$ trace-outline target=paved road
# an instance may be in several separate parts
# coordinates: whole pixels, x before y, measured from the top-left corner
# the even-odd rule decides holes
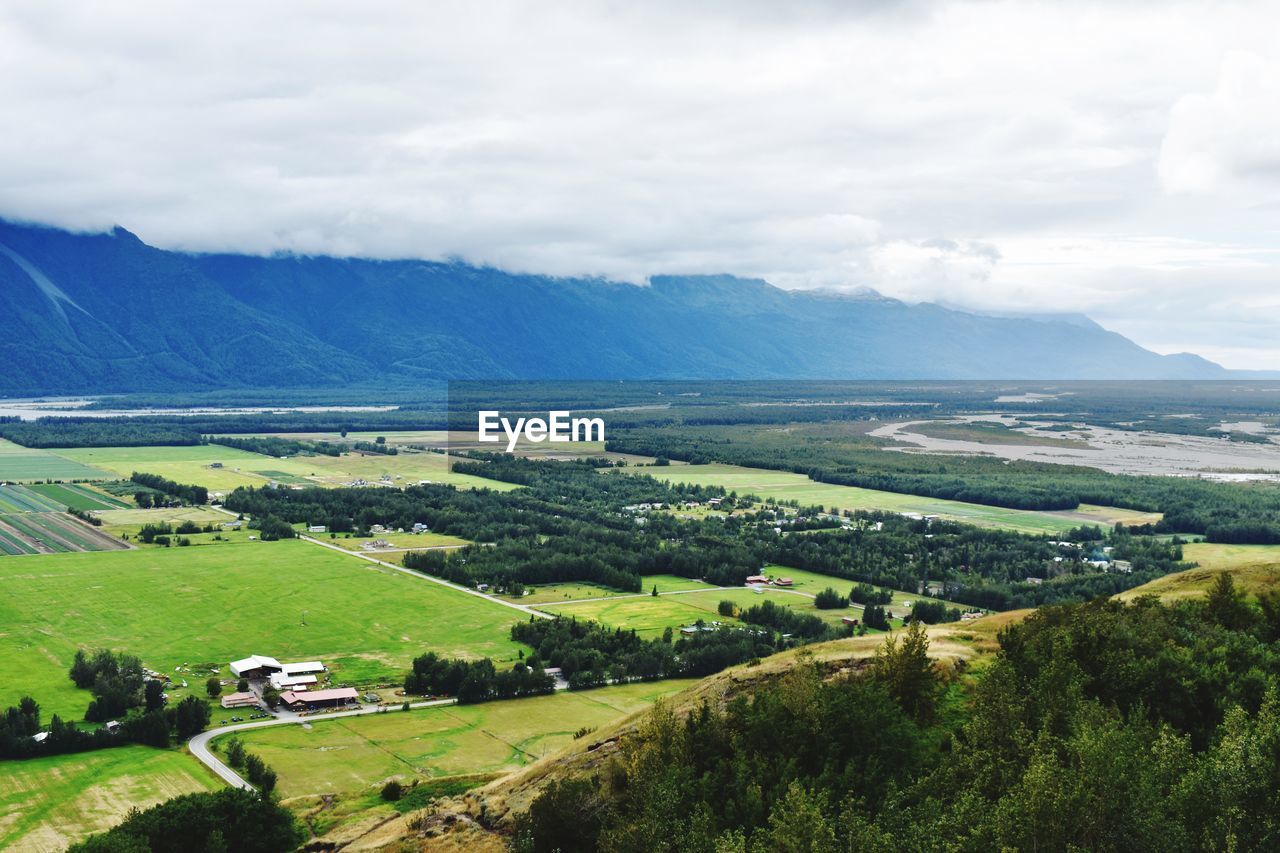
[[[209,748],[210,741],[218,736],[241,731],[285,725],[298,725],[306,723],[320,723],[334,719],[372,714],[384,713],[380,706],[364,706],[359,709],[315,716],[303,717],[298,716],[280,717],[234,724],[211,729],[196,735],[187,743],[191,753],[218,776],[231,786],[252,790],[252,786],[235,771],[222,762]],[[413,703],[409,706],[414,709],[455,704],[455,699],[439,699]]]

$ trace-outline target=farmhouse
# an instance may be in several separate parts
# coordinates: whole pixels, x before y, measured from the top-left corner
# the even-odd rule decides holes
[[[841,620],[843,624],[854,626],[858,625],[860,621],[858,618],[849,616],[843,616]]]
[[[222,707],[228,709],[244,707],[256,707],[259,702],[258,696],[251,692],[238,692],[221,697],[221,703]]]
[[[238,678],[255,679],[265,678],[272,674],[283,671],[283,666],[275,658],[259,655],[249,655],[251,656],[230,663],[230,669],[233,675]]]
[[[781,587],[791,587],[794,583],[792,579],[784,577],[777,579],[774,583],[775,585]]]
[[[769,578],[762,575],[754,575],[746,578],[746,584],[765,584],[769,583]]]
[[[357,702],[359,698],[358,691],[354,688],[346,687],[304,692],[288,691],[281,694],[280,698],[282,703],[291,710],[295,710],[305,707],[335,707],[351,703]]]

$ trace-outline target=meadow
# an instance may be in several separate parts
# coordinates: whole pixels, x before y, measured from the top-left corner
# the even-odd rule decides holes
[[[673,465],[669,467],[631,467],[613,470],[652,476],[675,483],[719,487],[745,495],[780,501],[797,501],[803,506],[822,506],[830,510],[874,510],[931,515],[981,526],[1002,528],[1035,534],[1057,534],[1082,524],[1113,525],[1118,522],[1145,523],[1158,516],[1123,509],[1082,504],[1077,510],[1060,512],[1019,510],[847,486],[819,483],[802,474],[718,463],[701,465]]]
[[[560,583],[533,586],[528,588],[528,593],[521,597],[503,596],[511,600],[530,605],[551,604],[585,599],[614,597],[634,594],[590,583]],[[698,580],[669,575],[642,576],[642,591],[649,594],[656,587],[660,593],[684,590],[713,589],[711,585]]]
[[[259,755],[279,774],[279,790],[284,797],[351,791],[380,784],[389,779],[433,778],[507,771],[526,765],[571,743],[580,728],[601,726],[652,704],[656,699],[679,691],[693,682],[673,679],[466,706],[447,706],[359,717],[312,721],[309,727],[289,725],[247,731],[238,735],[250,751]],[[215,747],[225,743],[226,737],[217,739]]]
[[[263,486],[273,481],[286,485],[342,486],[360,479],[373,484],[385,481],[402,487],[425,479],[437,483],[451,483],[464,488],[486,487],[506,491],[516,486],[469,475],[455,474],[449,467],[449,457],[435,453],[404,452],[393,456],[389,455],[346,453],[339,457],[319,455],[278,458],[218,445],[79,448],[59,450],[59,454],[86,465],[92,465],[126,479],[134,472],[154,473],[185,484],[202,485],[215,492],[228,493],[241,486]]]
[[[508,627],[522,616],[517,611],[308,543],[293,540],[277,542],[238,542],[209,547],[143,549],[95,554],[61,554],[0,561],[0,708],[14,703],[23,695],[33,695],[49,713],[79,720],[90,697],[73,686],[66,674],[76,649],[105,647],[138,655],[151,667],[168,673],[182,663],[225,663],[253,652],[285,659],[321,659],[332,668],[336,683],[399,682],[413,657],[430,649],[446,656],[491,657],[500,662],[515,659],[518,647],[508,637]]]
[[[132,807],[144,808],[182,794],[213,790],[222,786],[202,765],[181,752],[138,746],[130,746],[85,753],[8,762],[0,774],[0,849],[57,852],[90,833],[105,830],[119,822]]]
[[[1122,593],[1118,597],[1123,600],[1132,600],[1143,595],[1156,595],[1167,601],[1195,598],[1205,595],[1220,573],[1226,571],[1231,573],[1237,588],[1252,596],[1275,590],[1280,583],[1280,545],[1236,545],[1200,542],[1183,545],[1184,560],[1199,564],[1194,568],[1167,575]]]
[[[0,482],[27,482],[48,480],[77,480],[112,479],[111,474],[78,461],[44,450],[25,448],[0,437]]]
[[[467,540],[454,536],[427,532],[415,534],[411,533],[397,534],[391,533],[373,537],[348,537],[344,534],[339,534],[334,538],[330,538],[329,534],[307,534],[350,551],[373,554],[406,550],[419,550],[435,548],[455,548],[470,544]],[[391,547],[374,549],[363,547],[379,539],[386,540]]]

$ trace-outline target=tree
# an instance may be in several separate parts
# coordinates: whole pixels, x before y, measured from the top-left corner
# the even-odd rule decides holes
[[[158,680],[147,680],[144,686],[144,702],[146,710],[151,711],[161,709],[165,706],[164,689],[164,683]]]
[[[216,698],[221,695],[223,688],[220,680],[216,677],[210,677],[206,683],[206,689],[207,695],[211,698]]]
[[[380,793],[381,798],[385,801],[392,802],[402,799],[404,787],[398,780],[392,779],[383,786]]]
[[[254,851],[258,853],[283,853],[297,848],[306,837],[290,812],[269,799],[252,792],[236,788],[227,788],[216,792],[183,795],[143,811],[134,810],[112,830],[89,838],[70,848],[77,853],[141,853],[145,851],[189,851],[193,853],[211,853],[228,850]]]
[[[839,595],[833,588],[828,587],[816,595],[815,600],[815,607],[818,609],[836,609],[847,608],[849,604],[849,598]]]
[[[659,593],[657,585],[655,584],[652,589],[651,596],[654,597],[658,597]]]
[[[245,692],[249,690],[249,685],[248,680],[244,678],[240,678],[237,682],[236,687],[237,692]]]
[[[908,715],[921,722],[927,722],[932,718],[939,684],[932,661],[928,657],[929,640],[923,623],[913,621],[901,636],[889,635],[876,653],[872,672]]]
[[[183,699],[169,712],[172,718],[172,725],[179,740],[186,740],[206,729],[211,719],[211,713],[208,705],[196,697],[189,695]]]
[[[863,622],[867,627],[878,630],[888,630],[891,628],[885,609],[881,605],[873,604],[869,604],[865,606],[863,616]]]
[[[1220,571],[1209,591],[1205,604],[1205,612],[1210,620],[1229,630],[1238,631],[1247,629],[1254,620],[1254,614],[1246,602],[1243,594],[1236,590],[1232,574],[1228,571]]]

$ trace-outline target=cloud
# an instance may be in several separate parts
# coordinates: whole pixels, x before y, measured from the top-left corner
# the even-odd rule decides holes
[[[1280,101],[1280,63],[1249,52],[1232,51],[1224,59],[1213,91],[1188,93],[1174,105],[1168,131],[1161,145],[1157,171],[1163,188],[1170,193],[1207,193],[1219,189],[1248,192],[1273,191],[1280,181],[1280,115],[1275,108]]]
[[[784,287],[873,288],[905,299],[947,301],[986,310],[1075,310],[1155,316],[1141,301],[1171,271],[1210,289],[1225,311],[1252,312],[1251,289],[1233,274],[1246,259],[1265,277],[1280,214],[1263,192],[1238,190],[1271,180],[1279,10],[1266,4],[933,2],[645,3],[494,0],[486,4],[306,0],[85,4],[62,0],[15,0],[0,6],[0,214],[86,230],[122,225],[165,248],[467,259],[525,271],[643,281],[652,273],[724,271],[767,278]],[[1180,350],[1227,346],[1235,330],[1215,320],[1192,326],[1166,315]],[[1143,319],[1140,342],[1167,340]]]

